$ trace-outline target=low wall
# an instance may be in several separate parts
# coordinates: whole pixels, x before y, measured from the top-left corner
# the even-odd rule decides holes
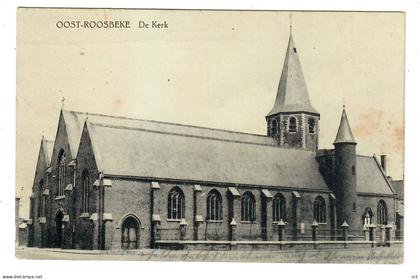
[[[322,249],[342,249],[347,248],[352,249],[376,247],[377,246],[389,246],[402,245],[402,242],[398,241],[393,241],[384,243],[380,243],[375,241],[192,241],[160,240],[156,242],[156,248],[161,249],[184,250],[251,250],[255,251],[262,250],[268,251],[273,250],[299,250]]]

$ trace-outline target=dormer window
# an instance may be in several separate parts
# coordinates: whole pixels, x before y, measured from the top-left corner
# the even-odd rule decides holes
[[[310,134],[314,134],[315,132],[315,119],[311,117],[308,120],[308,124],[309,132]]]
[[[295,117],[291,116],[289,119],[288,127],[288,131],[293,133],[297,131],[297,122]]]
[[[278,131],[278,123],[276,119],[273,119],[271,122],[271,132],[270,130],[271,135],[276,135]]]

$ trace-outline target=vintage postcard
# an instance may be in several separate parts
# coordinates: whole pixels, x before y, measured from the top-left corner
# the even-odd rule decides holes
[[[19,8],[17,12],[17,79],[16,256],[21,259],[99,259],[118,260],[350,263],[403,263],[404,238],[404,88],[405,14],[401,12],[319,12],[278,11]]]

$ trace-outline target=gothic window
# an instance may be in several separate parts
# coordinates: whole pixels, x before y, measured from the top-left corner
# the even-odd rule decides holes
[[[312,117],[311,116],[308,120],[308,124],[309,132],[310,134],[314,134],[315,132],[315,119]]]
[[[271,122],[271,135],[276,135],[278,130],[278,123],[276,119],[273,119]]]
[[[222,220],[222,199],[221,195],[218,191],[213,189],[209,193],[207,197],[207,220],[214,220],[212,221],[218,220]]]
[[[356,174],[356,170],[354,164],[352,167],[352,175],[355,175]]]
[[[67,168],[66,157],[65,152],[62,152],[61,156],[59,157],[59,161],[58,180],[58,196],[63,196],[66,185],[66,166]]]
[[[377,224],[384,225],[386,225],[388,222],[388,215],[386,203],[382,200],[380,200],[377,207]]]
[[[286,219],[286,201],[283,195],[279,193],[274,197],[273,202],[273,212],[272,217],[273,215],[273,221],[278,221],[282,220],[285,221]]]
[[[177,187],[173,187],[175,188],[172,188],[168,195],[168,219],[177,220],[179,220],[185,218],[185,198],[183,193],[181,189]]]
[[[241,220],[244,221],[254,222],[256,219],[256,211],[255,213],[256,204],[254,195],[250,192],[245,192],[242,197],[241,202]]]
[[[45,205],[44,196],[43,198],[44,187],[44,183],[42,179],[39,184],[39,187],[38,192],[39,190],[38,197],[38,217],[44,217],[45,215],[44,211]]]
[[[319,196],[315,199],[314,204],[314,220],[318,223],[326,223],[326,205],[324,199],[320,196]]]
[[[295,117],[291,116],[289,119],[288,127],[288,131],[291,132],[296,132],[297,130],[297,121]]]
[[[89,173],[86,168],[83,172],[82,177],[82,207],[81,211],[84,213],[90,212],[89,211],[89,192],[90,182]]]

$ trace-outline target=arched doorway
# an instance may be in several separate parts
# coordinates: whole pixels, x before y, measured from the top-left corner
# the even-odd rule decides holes
[[[64,215],[62,210],[58,210],[55,217],[56,233],[56,241],[55,246],[61,248],[62,246],[62,230],[63,232],[62,225],[62,220],[64,216]]]
[[[122,224],[122,235],[121,239],[122,249],[138,249],[140,237],[139,224],[138,220],[132,216],[128,216],[124,221]]]

